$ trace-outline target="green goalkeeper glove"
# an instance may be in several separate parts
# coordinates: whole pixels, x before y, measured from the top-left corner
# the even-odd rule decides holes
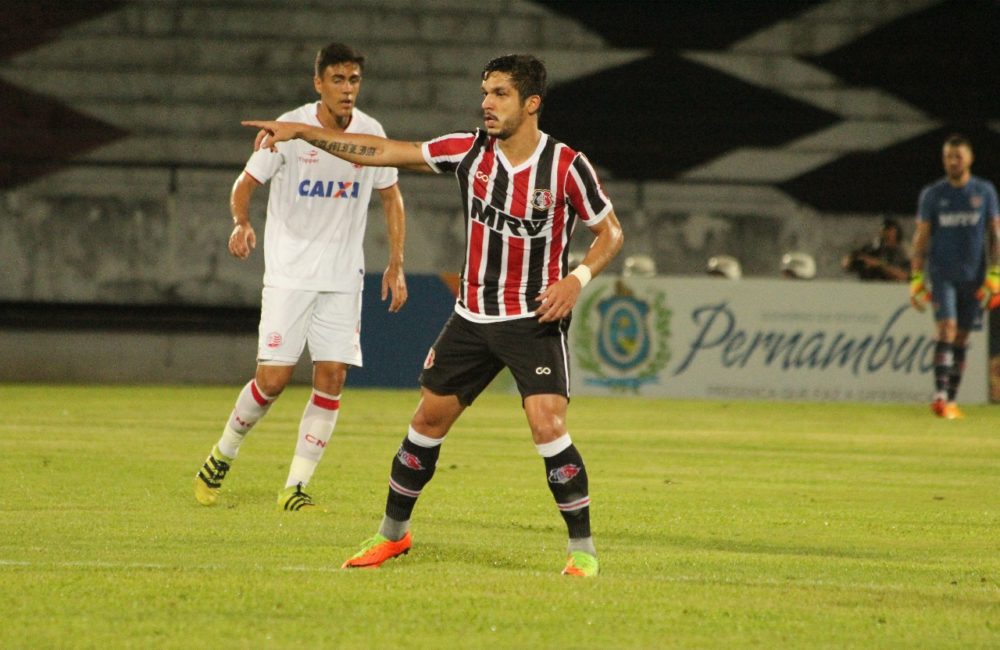
[[[914,271],[911,276],[909,289],[910,297],[910,301],[913,307],[922,312],[925,309],[926,303],[930,301],[931,295],[925,284],[923,271]]]
[[[976,294],[976,296],[985,310],[992,310],[1000,306],[1000,265],[993,265],[988,270],[983,284]]]

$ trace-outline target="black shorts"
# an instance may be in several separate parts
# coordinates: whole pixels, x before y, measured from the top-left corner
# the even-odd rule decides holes
[[[456,395],[463,405],[469,406],[504,367],[509,367],[523,399],[533,394],[557,394],[569,397],[569,358],[567,344],[568,318],[555,322],[541,323],[534,317],[490,323],[474,323],[453,312],[429,353],[420,376],[420,382],[423,387],[438,395]]]

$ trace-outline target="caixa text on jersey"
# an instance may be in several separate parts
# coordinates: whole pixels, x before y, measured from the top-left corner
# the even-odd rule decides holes
[[[335,181],[313,180],[307,179],[300,182],[298,189],[298,195],[305,197],[342,198],[347,199],[359,197],[360,183],[349,181]]]

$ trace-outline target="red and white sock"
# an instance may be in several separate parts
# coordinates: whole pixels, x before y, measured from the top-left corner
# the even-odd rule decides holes
[[[245,436],[266,413],[276,398],[268,396],[260,391],[253,379],[244,386],[240,393],[223,433],[218,443],[219,452],[232,459],[236,457]]]
[[[298,438],[294,455],[286,482],[286,487],[302,484],[304,486],[309,483],[333,433],[339,413],[340,403],[340,395],[329,395],[314,389],[300,421]]]

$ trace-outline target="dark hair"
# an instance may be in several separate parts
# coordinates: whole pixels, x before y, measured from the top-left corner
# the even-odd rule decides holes
[[[947,137],[944,143],[944,146],[965,146],[972,152],[972,146],[970,140],[964,135],[957,133],[953,133]]]
[[[892,218],[884,218],[882,225],[882,229],[886,230],[890,229],[894,229],[897,233],[898,236],[902,236],[902,230],[901,226],[898,221]]]
[[[526,54],[509,54],[490,60],[484,68],[481,77],[484,81],[492,72],[500,72],[509,74],[523,104],[529,96],[538,95],[543,101],[546,93],[547,73],[544,63],[532,55]]]
[[[316,56],[315,67],[315,75],[320,78],[324,70],[329,66],[344,63],[356,63],[363,72],[364,67],[365,57],[359,52],[347,45],[340,43],[334,42],[319,50]]]

